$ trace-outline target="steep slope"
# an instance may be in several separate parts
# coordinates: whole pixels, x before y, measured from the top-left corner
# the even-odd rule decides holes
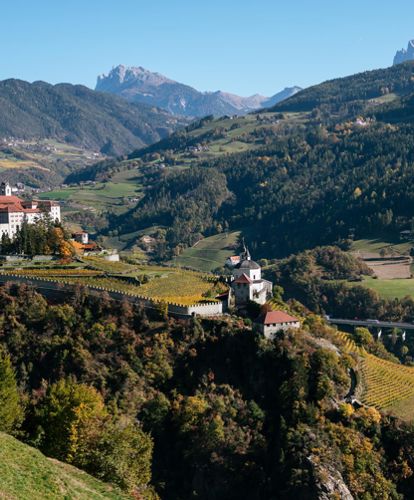
[[[115,96],[93,91],[82,86],[66,84],[52,85],[42,82],[31,83],[13,79],[0,82],[0,137],[14,137],[24,139],[52,139],[111,155],[118,155],[154,142],[166,136],[182,122],[161,110],[138,104],[130,104]]]
[[[30,500],[35,499],[50,500],[68,498],[80,500],[105,499],[124,499],[129,498],[116,488],[106,484],[71,466],[46,457],[36,449],[32,448],[5,434],[0,433],[0,497],[9,499]]]
[[[120,95],[130,101],[143,103],[162,108],[174,114],[196,117],[200,117],[209,115],[220,116],[227,115],[244,114],[257,109],[273,105],[297,92],[300,87],[293,87],[282,91],[269,98],[258,95],[243,97],[221,91],[213,92],[201,92],[187,85],[172,80],[158,73],[151,72],[141,67],[127,67],[120,65],[111,70],[107,75],[100,75],[97,80],[96,90]]]
[[[334,79],[308,88],[298,93],[289,99],[274,106],[271,111],[310,111],[315,108],[324,105],[331,111],[337,111],[343,106],[350,103],[356,104],[372,99],[386,99],[394,94],[400,95],[414,91],[414,82],[413,75],[414,61],[388,68],[365,72],[343,78]]]

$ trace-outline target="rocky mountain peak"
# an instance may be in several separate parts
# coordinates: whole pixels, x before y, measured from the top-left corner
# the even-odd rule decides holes
[[[408,42],[408,44],[407,49],[402,49],[398,51],[397,52],[394,58],[393,65],[399,64],[408,61],[414,60],[414,39]]]
[[[147,86],[158,86],[167,83],[176,83],[158,72],[152,72],[140,66],[136,67],[130,67],[122,65],[117,66],[112,68],[108,74],[99,75],[97,81],[96,90],[105,91],[110,91],[110,89],[117,86],[122,88],[123,87],[128,86],[132,83],[136,85],[144,87]]]
[[[97,80],[96,90],[115,94],[123,97],[129,101],[143,103],[161,108],[173,114],[194,117],[200,117],[212,114],[216,116],[245,114],[258,109],[271,106],[289,97],[298,91],[299,87],[293,87],[282,91],[269,98],[258,94],[247,97],[240,96],[223,91],[201,92],[187,85],[174,81],[159,73],[152,72],[140,66],[136,67],[130,67],[122,65],[117,65],[107,74],[100,75]]]

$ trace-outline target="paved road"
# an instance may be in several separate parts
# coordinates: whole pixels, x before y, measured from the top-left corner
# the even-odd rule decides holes
[[[397,328],[405,330],[414,330],[414,324],[410,323],[398,322],[380,321],[368,320],[360,320],[342,319],[332,318],[328,317],[330,318],[326,318],[328,323],[338,325],[362,326],[366,327],[385,328]]]

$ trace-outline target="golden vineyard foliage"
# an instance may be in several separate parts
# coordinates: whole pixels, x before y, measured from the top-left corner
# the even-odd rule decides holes
[[[339,331],[338,335],[345,343],[345,350],[349,352],[357,354],[359,358],[358,363],[359,382],[356,392],[357,397],[365,404],[376,408],[380,410],[393,412],[404,418],[408,415],[406,406],[412,402],[414,398],[414,368],[406,366],[380,358],[367,352],[364,348],[359,346],[352,340],[348,334]]]
[[[88,287],[95,287],[111,292],[118,292],[159,301],[186,306],[203,302],[214,302],[216,295],[226,291],[226,285],[203,275],[192,271],[163,269],[164,274],[158,274],[151,278],[149,282],[140,286],[138,281],[134,284],[132,276],[130,283],[115,276],[111,277],[104,276],[103,272],[85,269],[34,269],[22,269],[10,271],[0,271],[5,274],[47,279],[64,284],[79,284]]]

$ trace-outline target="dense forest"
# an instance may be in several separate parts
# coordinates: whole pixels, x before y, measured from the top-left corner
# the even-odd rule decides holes
[[[0,430],[12,433],[49,455],[77,466],[142,498],[188,499],[289,498],[329,498],[348,492],[358,499],[378,498],[395,499],[412,490],[414,428],[371,408],[354,409],[342,401],[350,386],[348,371],[356,361],[351,354],[335,354],[343,347],[333,331],[314,315],[306,315],[302,329],[272,341],[261,338],[242,319],[167,321],[160,316],[149,317],[140,307],[89,296],[80,288],[70,300],[51,304],[29,288],[13,287],[0,288]]]
[[[53,85],[43,82],[30,83],[14,79],[0,81],[0,101],[2,112],[0,119],[0,136],[27,139],[49,138],[95,150],[111,156],[127,153],[133,149],[147,145],[159,140],[169,134],[181,124],[185,124],[187,120],[174,118],[165,111],[142,104],[131,104],[118,97],[91,90],[83,86],[66,84]]]
[[[164,171],[155,175],[144,197],[132,211],[111,221],[112,227],[120,228],[120,233],[155,225],[163,225],[168,229],[169,237],[167,243],[171,252],[179,252],[179,245],[189,245],[201,237],[227,228],[255,228],[249,243],[258,256],[281,256],[317,245],[330,244],[353,237],[358,238],[383,231],[397,234],[401,229],[410,229],[414,215],[413,192],[414,130],[411,125],[403,124],[396,128],[386,124],[378,123],[365,127],[343,126],[332,129],[316,126],[285,137],[273,137],[271,145],[245,153],[220,157],[166,176]],[[190,187],[199,183],[202,170],[205,184],[196,189]],[[222,192],[226,186],[231,195],[223,197]],[[216,188],[217,196],[211,197],[211,186]],[[182,181],[183,189],[177,187]],[[196,204],[198,209],[193,208],[192,203]]]
[[[362,105],[364,101],[381,97],[391,93],[404,94],[414,91],[413,73],[414,67],[414,62],[407,62],[389,68],[363,72],[352,76],[331,80],[304,90],[289,99],[278,104],[271,109],[275,111],[310,111],[316,108],[323,107],[331,112],[345,111],[347,103]]]

